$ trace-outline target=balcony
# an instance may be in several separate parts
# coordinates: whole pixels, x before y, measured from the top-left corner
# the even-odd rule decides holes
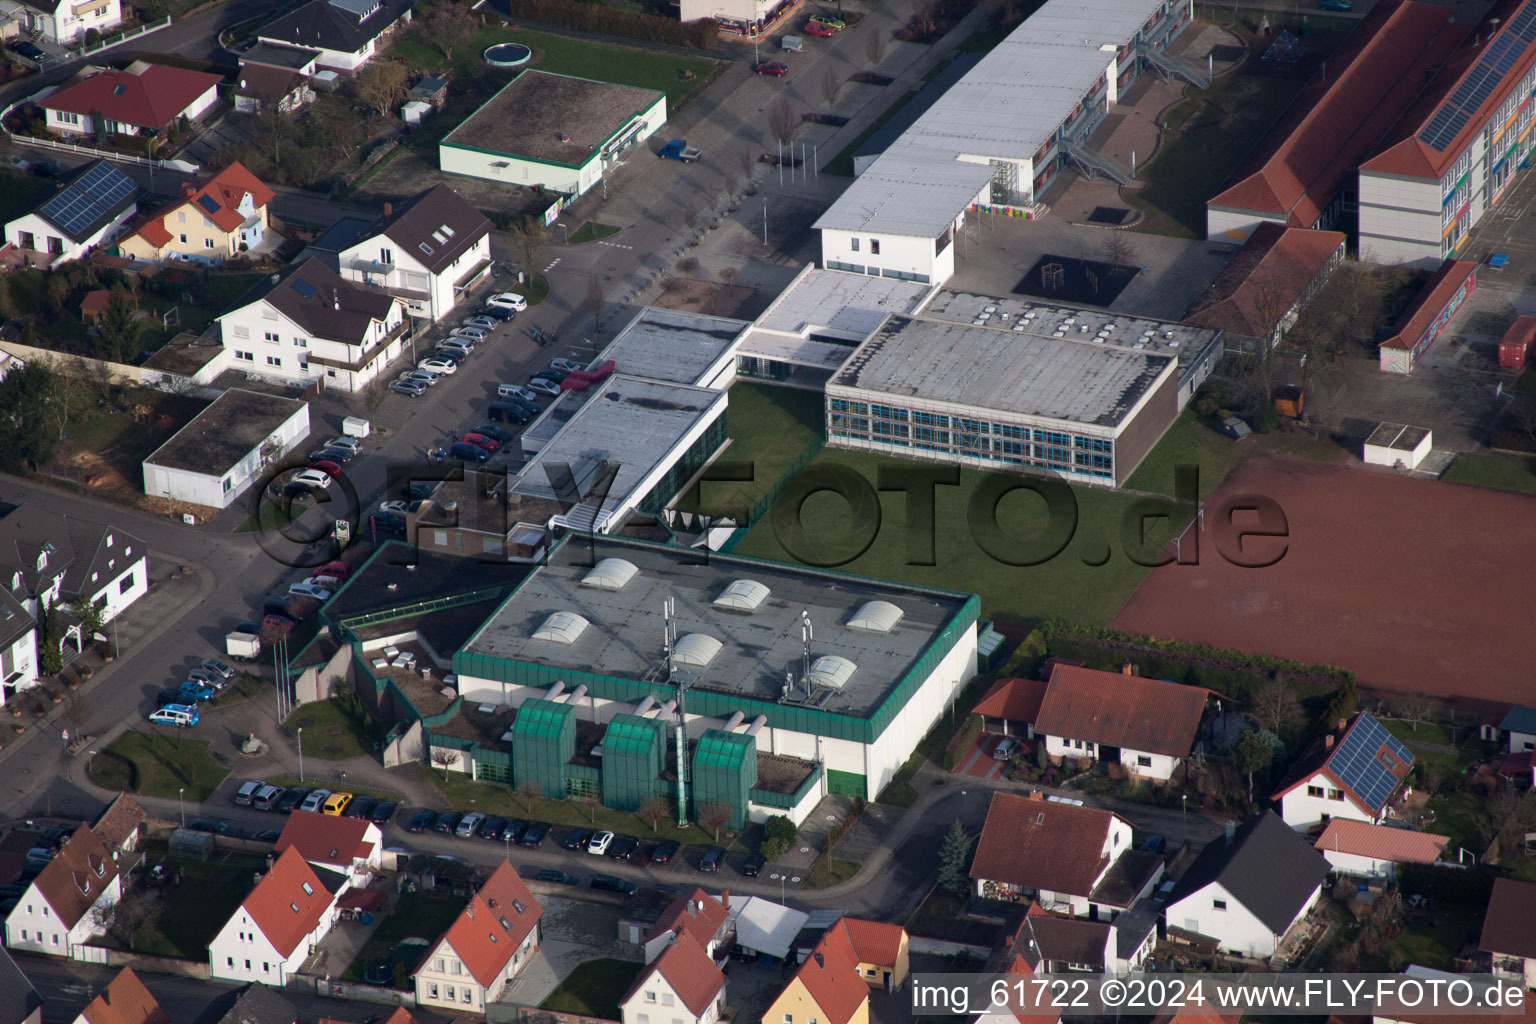
[[[346,262],[343,267],[344,275],[351,282],[370,291],[396,296],[408,301],[425,302],[430,301],[430,294],[427,290],[407,287],[397,282],[397,278],[403,275],[395,266],[377,261],[355,258]]]

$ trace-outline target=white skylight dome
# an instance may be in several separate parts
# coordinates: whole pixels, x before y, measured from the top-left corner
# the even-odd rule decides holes
[[[734,610],[750,612],[756,610],[771,592],[767,586],[757,581],[749,579],[738,579],[729,584],[721,594],[713,603],[718,607]]]
[[[574,643],[589,625],[589,621],[577,613],[561,611],[551,614],[533,634],[533,638],[568,645]]]
[[[860,606],[855,612],[847,624],[850,629],[873,633],[888,633],[900,620],[904,614],[901,608],[889,602],[881,600],[871,600]]]
[[[674,651],[674,660],[678,664],[701,668],[708,665],[723,647],[722,642],[709,634],[691,633],[683,636],[677,641]]]
[[[810,674],[811,679],[815,684],[835,689],[841,689],[848,681],[857,669],[857,665],[849,659],[833,655],[818,657],[811,665]]]
[[[633,563],[623,558],[609,557],[601,559],[581,580],[583,585],[600,589],[614,591],[620,590],[626,585],[639,573],[639,568]]]

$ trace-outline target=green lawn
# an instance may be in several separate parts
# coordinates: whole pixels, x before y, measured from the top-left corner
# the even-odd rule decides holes
[[[1442,478],[1447,481],[1536,495],[1536,458],[1518,455],[1484,452],[1458,455]]]
[[[439,769],[428,773],[431,781],[443,794],[445,806],[460,811],[476,811],[495,816],[530,818],[545,821],[557,826],[580,826],[610,830],[620,834],[632,834],[646,841],[673,839],[685,844],[714,844],[713,833],[694,825],[679,828],[673,819],[661,821],[654,833],[649,822],[634,813],[598,807],[595,815],[586,807],[568,799],[557,800],[540,797],[534,799],[531,812],[527,803],[515,790],[501,785],[471,780],[464,772],[450,771],[446,780]],[[733,841],[722,831],[720,845],[732,848],[740,844],[739,838]]]
[[[1206,500],[1237,463],[1252,454],[1279,454],[1327,461],[1337,457],[1340,449],[1332,442],[1313,439],[1309,435],[1278,432],[1265,435],[1253,434],[1237,443],[1216,430],[1210,417],[1201,417],[1191,403],[1133,472],[1127,483],[1127,489],[1174,495],[1175,466],[1193,464],[1199,468],[1200,498]]]
[[[224,706],[243,702],[258,696],[270,685],[263,678],[247,673],[241,673],[212,699],[211,704],[215,706]]]
[[[1432,723],[1414,723],[1393,719],[1382,719],[1382,724],[1392,735],[1409,744],[1426,744],[1453,747],[1457,745],[1457,737],[1451,729]]]
[[[572,1013],[609,1020],[618,1020],[620,1015],[618,1003],[640,972],[643,965],[636,962],[607,958],[584,961],[562,981],[539,1006],[543,1009]]]
[[[1431,798],[1426,805],[1427,809],[1434,812],[1435,820],[1424,827],[1426,831],[1449,837],[1447,855],[1451,860],[1456,857],[1458,848],[1465,848],[1480,853],[1484,845],[1479,841],[1478,826],[1485,816],[1480,799],[1476,795],[1465,792],[1458,792],[1447,796]]]
[[[451,64],[461,80],[484,70],[481,55],[486,48],[497,43],[516,42],[533,47],[534,57],[525,67],[554,73],[658,90],[666,93],[668,114],[675,114],[709,78],[719,62],[704,58],[679,56],[671,53],[599,42],[582,38],[497,25],[480,29],[473,42],[457,49],[451,62],[430,46],[408,34],[393,45],[390,54],[423,71],[438,71]]]
[[[1194,238],[1205,238],[1207,199],[1217,193],[1229,175],[1247,155],[1304,84],[1303,77],[1261,77],[1239,72],[1219,78],[1207,90],[1186,87],[1186,100],[1167,113],[1169,127],[1153,160],[1137,170],[1147,181],[1144,190],[1127,192],[1126,199],[1146,215],[1136,228],[1148,232]]]
[[[1027,490],[1010,491],[996,504],[993,550],[1014,561],[1044,558],[1060,538],[1068,539],[1057,555],[1030,567],[1000,562],[979,545],[968,527],[970,497],[987,474],[966,469],[960,471],[960,485],[936,487],[932,565],[908,564],[927,554],[920,550],[909,552],[905,494],[898,491],[878,492],[878,521],[873,506],[855,513],[840,495],[830,492],[812,493],[799,508],[803,538],[791,541],[796,553],[811,562],[829,562],[857,551],[853,545],[878,525],[878,533],[863,553],[834,567],[848,573],[939,588],[971,590],[981,596],[983,616],[1029,627],[1047,618],[1102,626],[1114,616],[1145,576],[1148,569],[1126,558],[1122,525],[1136,525],[1138,505],[1167,516],[1142,520],[1147,527],[1142,558],[1152,559],[1188,518],[1172,501],[1139,497],[1099,488],[1072,487],[1077,521],[1066,515],[1048,527],[1045,501]],[[796,563],[777,534],[780,527],[797,521],[789,507],[794,489],[781,496],[773,511],[753,526],[735,554]],[[866,481],[872,494],[881,467],[909,471],[932,466],[864,452],[824,448],[806,470],[845,467]],[[978,520],[986,524],[995,510],[977,508]]]
[[[431,944],[444,933],[462,911],[466,903],[463,899],[418,892],[401,894],[396,905],[378,927],[342,976],[348,980],[361,981],[366,967],[369,963],[387,958],[406,938],[420,938]]]
[[[606,238],[618,233],[622,228],[589,220],[583,224],[570,234],[567,244],[581,244]]]
[[[538,305],[544,301],[549,291],[549,282],[545,276],[537,272],[532,272],[527,284],[516,286],[516,290],[523,295],[530,307]]]
[[[848,880],[858,873],[861,864],[824,855],[814,862],[807,876],[806,885],[810,888],[825,888]]]
[[[361,711],[347,709],[340,699],[332,699],[303,705],[283,723],[287,730],[294,732],[301,728],[305,731],[304,752],[307,757],[338,760],[369,754],[382,739],[384,731]]]
[[[264,865],[264,861],[205,863],[179,860],[166,861],[168,870],[183,872],[182,880],[166,891],[158,906],[158,913],[134,934],[132,945],[136,953],[206,961],[208,943],[220,930],[253,887],[253,871]]]
[[[91,760],[88,774],[100,785],[126,789],[139,794],[169,798],[178,797],[184,788],[187,799],[200,802],[210,796],[229,773],[229,769],[208,755],[209,742],[170,735],[160,731],[168,727],[157,727],[153,734],[129,730]]]
[[[753,466],[754,479],[750,482],[712,482],[696,486],[679,499],[678,507],[723,513],[736,507],[747,512],[821,432],[823,423],[822,398],[818,392],[752,383],[736,383],[729,393],[728,426],[731,443],[721,460],[727,462],[747,462]]]
[[[1409,925],[1388,944],[1388,950],[1405,964],[1414,964],[1433,969],[1455,971],[1455,958],[1459,955],[1469,933],[1477,928],[1482,916],[1481,910],[1442,902],[1435,912],[1435,927],[1418,924]]]

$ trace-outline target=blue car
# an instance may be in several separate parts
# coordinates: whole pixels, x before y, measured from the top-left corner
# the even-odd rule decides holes
[[[189,680],[182,683],[178,691],[196,702],[206,701],[212,698],[216,691],[206,684],[195,680]]]
[[[427,809],[420,809],[412,815],[405,827],[406,831],[412,833],[421,833],[433,827],[438,817],[435,811]]]

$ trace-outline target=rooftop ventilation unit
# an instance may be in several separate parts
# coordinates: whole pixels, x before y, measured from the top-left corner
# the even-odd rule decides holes
[[[638,566],[625,559],[610,557],[601,559],[581,580],[582,585],[604,590],[617,591],[627,585],[639,572]]]
[[[563,611],[551,614],[533,634],[533,638],[568,645],[573,644],[589,625],[588,620],[576,613]]]
[[[713,603],[716,607],[747,612],[755,611],[770,594],[770,588],[759,582],[748,579],[739,579],[731,583]]]
[[[707,666],[723,647],[722,642],[710,635],[699,633],[692,633],[683,636],[677,641],[673,654],[673,659],[676,664],[699,668]]]
[[[892,603],[881,600],[872,600],[859,607],[847,624],[848,628],[864,632],[885,634],[890,632],[904,615],[903,611]]]
[[[857,669],[857,665],[848,659],[833,655],[819,657],[812,665],[809,673],[812,683],[834,689],[841,690]]]

